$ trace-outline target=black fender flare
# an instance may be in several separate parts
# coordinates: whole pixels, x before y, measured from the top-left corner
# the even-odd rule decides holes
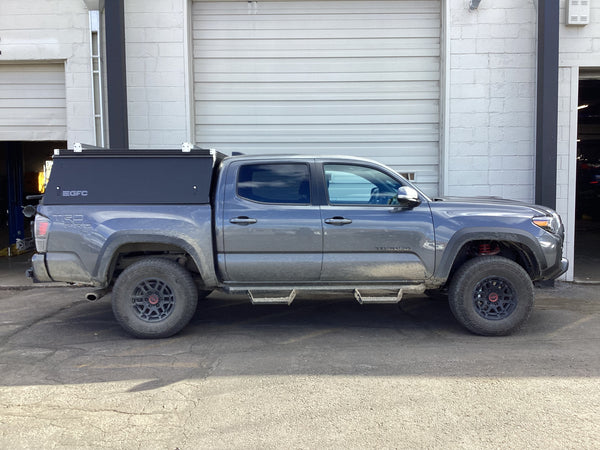
[[[172,245],[180,248],[185,252],[190,255],[203,277],[206,270],[206,265],[203,260],[194,247],[185,240],[171,236],[154,234],[143,232],[138,232],[131,230],[126,231],[120,231],[111,236],[105,243],[100,252],[94,271],[95,277],[105,285],[109,283],[108,279],[110,268],[117,250],[125,245],[132,244],[161,244]]]
[[[436,266],[435,278],[447,279],[451,271],[456,258],[461,250],[468,242],[485,240],[490,241],[498,241],[509,242],[519,244],[527,248],[531,253],[535,259],[537,267],[537,272],[533,278],[537,277],[542,270],[545,269],[545,259],[540,245],[537,239],[528,232],[511,228],[499,228],[472,227],[459,230],[451,238],[446,245],[439,262]]]

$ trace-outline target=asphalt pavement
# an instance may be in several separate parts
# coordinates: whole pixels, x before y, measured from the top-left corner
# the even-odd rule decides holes
[[[555,289],[536,289],[536,308],[524,329],[509,337],[489,338],[472,335],[456,324],[446,302],[417,296],[408,297],[396,305],[360,305],[348,296],[299,297],[291,306],[252,306],[245,297],[211,297],[201,303],[191,324],[179,335],[165,340],[136,340],[124,333],[111,316],[110,295],[96,302],[84,301],[85,288],[0,289],[0,303],[3,313],[0,326],[0,448],[245,448],[597,448],[600,437],[600,296],[598,287],[559,283]]]

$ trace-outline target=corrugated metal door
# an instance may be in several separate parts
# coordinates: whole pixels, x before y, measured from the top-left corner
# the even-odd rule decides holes
[[[66,112],[64,63],[36,63],[34,64],[0,64],[0,141],[33,141],[66,140]]]
[[[400,1],[323,1],[193,2],[194,81],[196,134],[198,144],[229,152],[346,154],[374,158],[391,166],[402,173],[414,173],[416,181],[429,193],[436,194],[439,172],[440,25],[440,0]]]

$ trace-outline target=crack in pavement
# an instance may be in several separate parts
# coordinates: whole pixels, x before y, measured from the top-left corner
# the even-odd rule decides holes
[[[0,336],[0,346],[3,346],[9,342],[12,338],[21,333],[28,330],[36,325],[45,321],[60,314],[65,311],[75,306],[85,303],[87,301],[81,300],[62,307],[33,320],[6,334],[7,335]]]

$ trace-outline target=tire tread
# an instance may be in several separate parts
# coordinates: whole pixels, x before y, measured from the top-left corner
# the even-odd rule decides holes
[[[172,336],[182,330],[189,322],[195,313],[198,300],[198,292],[192,276],[185,268],[173,261],[158,257],[150,257],[139,261],[126,268],[116,280],[112,294],[112,307],[115,318],[128,333],[138,338],[164,338]],[[129,304],[131,289],[137,285],[139,278],[145,277],[161,276],[168,279],[170,287],[177,290],[175,311],[163,321],[152,323],[145,322],[138,318],[134,317],[133,310]]]
[[[534,297],[533,284],[526,271],[517,263],[507,258],[499,256],[481,256],[469,260],[457,270],[450,284],[449,291],[449,306],[457,321],[473,333],[488,336],[498,336],[511,334],[521,328],[528,319],[532,311],[534,303]],[[517,306],[514,312],[504,319],[494,321],[485,319],[477,314],[473,306],[472,292],[478,280],[498,273],[509,280],[516,291],[517,299]]]

